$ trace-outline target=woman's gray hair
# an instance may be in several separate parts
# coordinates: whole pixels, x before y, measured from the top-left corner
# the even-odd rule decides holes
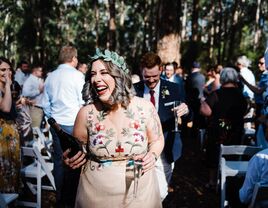
[[[82,95],[85,102],[85,104],[91,104],[98,100],[98,96],[94,87],[90,84],[91,78],[90,72],[92,68],[92,63],[98,60],[101,60],[105,66],[110,75],[115,79],[115,87],[114,91],[113,91],[109,101],[109,104],[103,103],[103,106],[104,104],[106,110],[109,111],[113,109],[117,104],[121,104],[122,106],[126,108],[129,104],[130,103],[130,99],[135,95],[135,91],[131,80],[131,74],[126,72],[122,70],[116,65],[109,61],[104,61],[101,57],[100,59],[94,60],[90,63],[89,69],[87,73],[86,80],[85,84],[83,88]]]
[[[237,64],[240,64],[245,67],[250,67],[251,65],[251,61],[244,55],[237,58]]]
[[[220,82],[222,85],[228,83],[237,83],[239,82],[238,75],[237,71],[234,68],[228,67],[225,68],[224,67],[220,74]]]

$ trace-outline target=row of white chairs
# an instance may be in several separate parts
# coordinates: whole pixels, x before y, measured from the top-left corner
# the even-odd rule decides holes
[[[34,201],[26,201],[18,200],[18,193],[7,194],[3,194],[5,193],[0,194],[0,208],[8,207],[8,204],[15,202],[16,205],[26,207],[30,207],[41,208],[41,202],[42,190],[46,190],[55,191],[56,189],[54,178],[52,174],[53,169],[53,165],[51,153],[52,137],[46,138],[40,128],[35,127],[33,130],[33,134],[34,136],[33,141],[30,146],[21,147],[22,166],[20,171],[20,175],[24,184],[28,187],[32,194],[36,196]],[[47,177],[48,181],[45,186],[43,178]],[[23,162],[27,157],[26,161],[31,164],[24,165]],[[46,154],[44,156],[41,151]]]
[[[262,148],[261,147],[241,145],[231,145],[229,146],[221,145],[220,152],[220,156],[218,176],[218,181],[220,181],[221,191],[221,208],[225,208],[228,204],[227,200],[226,199],[226,178],[228,177],[241,176],[245,176],[247,171],[248,164],[248,160],[244,161],[240,160],[245,156],[250,158],[251,157],[258,152],[262,150]],[[257,207],[257,202],[261,201],[268,200],[268,187],[267,185],[255,184],[255,186],[253,196],[249,207],[252,208]],[[229,155],[234,155],[238,156],[238,160],[228,159],[227,159]]]

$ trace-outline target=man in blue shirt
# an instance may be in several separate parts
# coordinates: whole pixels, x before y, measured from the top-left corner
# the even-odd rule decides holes
[[[253,194],[254,186],[257,183],[264,184],[268,184],[268,148],[259,152],[253,156],[249,162],[245,180],[243,185],[239,192],[239,196],[242,203],[246,204],[250,203]]]

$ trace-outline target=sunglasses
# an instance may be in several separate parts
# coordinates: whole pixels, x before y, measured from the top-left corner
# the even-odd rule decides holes
[[[5,72],[6,71],[10,71],[12,69],[10,68],[0,68],[0,71]]]
[[[258,64],[263,65],[265,63],[263,62],[258,62]]]

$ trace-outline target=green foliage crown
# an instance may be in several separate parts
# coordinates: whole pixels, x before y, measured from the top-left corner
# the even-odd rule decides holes
[[[94,56],[91,57],[92,60],[96,60],[100,58],[103,58],[104,61],[110,61],[121,69],[125,74],[129,73],[129,69],[127,68],[126,63],[123,57],[118,55],[116,52],[110,51],[107,48],[104,52],[104,53],[98,48],[96,48],[96,52],[95,52]]]

